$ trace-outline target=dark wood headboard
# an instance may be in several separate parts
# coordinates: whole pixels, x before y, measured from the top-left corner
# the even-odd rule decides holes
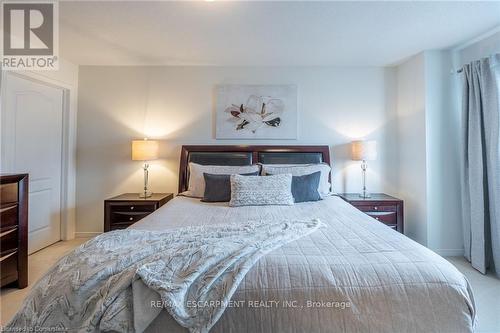
[[[202,164],[215,165],[247,165],[260,163],[275,164],[293,164],[316,163],[321,162],[330,164],[330,157],[329,146],[325,145],[307,146],[279,146],[257,145],[184,145],[181,150],[179,176],[179,193],[186,191],[188,187],[189,173],[188,167],[190,161]]]

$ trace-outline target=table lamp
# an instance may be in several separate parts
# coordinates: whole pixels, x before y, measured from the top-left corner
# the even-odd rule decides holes
[[[360,193],[360,197],[369,199],[370,195],[366,188],[366,171],[368,166],[367,161],[370,160],[376,160],[377,156],[377,145],[376,141],[369,141],[359,140],[351,142],[352,156],[352,160],[358,161],[362,161],[361,165],[362,173],[362,178],[363,184],[362,193]]]
[[[144,187],[143,192],[138,196],[141,198],[147,198],[152,196],[152,193],[148,191],[148,170],[149,166],[148,161],[154,160],[158,158],[158,154],[159,146],[158,141],[153,140],[149,140],[146,138],[143,140],[132,140],[132,160],[137,161],[144,161],[144,167],[143,165],[144,175]]]

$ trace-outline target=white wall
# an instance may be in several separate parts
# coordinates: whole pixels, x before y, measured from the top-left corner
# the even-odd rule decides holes
[[[456,75],[449,73],[453,67],[451,51],[426,51],[425,56],[425,69],[426,91],[425,95],[427,151],[427,221],[428,247],[443,255],[461,255],[463,251],[461,198],[460,158],[460,123],[461,113],[456,103],[456,92],[453,87]]]
[[[399,166],[396,171],[399,175],[398,187],[400,196],[405,200],[405,234],[442,255],[459,255],[463,253],[463,247],[461,213],[459,148],[460,144],[459,130],[460,126],[460,113],[457,109],[455,91],[453,87],[454,77],[450,72],[452,65],[451,51],[426,51],[415,56],[397,67],[397,101]]]
[[[426,181],[427,177],[426,164],[426,137],[425,96],[426,91],[425,80],[425,58],[423,52],[411,58],[397,67],[397,117],[398,166],[396,170],[398,194],[405,202],[405,234],[422,244],[427,245],[427,192]]]
[[[141,163],[130,161],[130,139],[146,136],[161,139],[161,159],[151,165],[150,182],[152,190],[158,192],[165,191],[176,192],[180,148],[181,144],[232,144],[236,143],[265,144],[271,141],[233,141],[214,139],[214,87],[218,84],[297,84],[299,94],[298,109],[299,129],[299,140],[272,141],[275,144],[328,144],[332,146],[332,161],[334,165],[334,186],[336,191],[360,191],[360,172],[359,163],[349,161],[349,142],[356,138],[369,138],[379,140],[379,159],[369,164],[368,185],[370,190],[394,193],[394,174],[390,171],[396,161],[394,155],[395,135],[393,125],[395,118],[395,73],[394,69],[374,68],[287,67],[105,67],[80,66],[77,159],[77,230],[80,234],[101,232],[103,228],[103,199],[125,192],[138,192],[141,188],[142,176]]]

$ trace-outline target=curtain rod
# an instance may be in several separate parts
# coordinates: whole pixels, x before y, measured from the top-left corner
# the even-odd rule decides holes
[[[452,68],[451,70],[451,74],[458,74],[463,72],[464,70],[465,64],[463,67],[457,70],[456,70]],[[493,53],[492,55],[485,57],[481,58],[484,59],[496,57],[499,57],[500,55],[500,53]],[[495,67],[500,65],[500,62],[496,61],[497,60],[492,60],[493,63],[490,63],[490,67],[491,66]]]

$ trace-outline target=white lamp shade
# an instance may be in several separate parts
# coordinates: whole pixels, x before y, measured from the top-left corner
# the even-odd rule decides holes
[[[159,144],[158,141],[152,140],[143,140],[132,140],[132,160],[144,161],[148,161],[157,159],[158,157]]]
[[[360,140],[358,141],[354,141],[351,143],[352,155],[352,160],[358,161],[363,160],[375,160],[377,157],[377,142],[372,140],[373,141],[369,141]]]

